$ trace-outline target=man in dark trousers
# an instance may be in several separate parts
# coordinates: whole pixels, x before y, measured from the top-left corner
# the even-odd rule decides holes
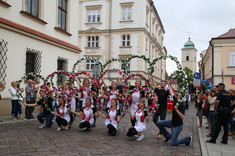
[[[156,88],[154,91],[158,97],[159,108],[158,109],[154,114],[153,119],[154,124],[157,126],[157,122],[160,115],[160,120],[164,120],[166,119],[167,107],[167,99],[170,94],[169,95],[169,90],[167,90],[165,89],[166,85],[166,82],[164,81],[162,81],[160,87],[161,87],[160,89]],[[159,134],[157,135],[157,139],[162,139],[162,135],[160,131],[160,128],[159,130]]]
[[[37,89],[33,84],[33,80],[30,79],[26,82],[28,82],[28,84],[25,88],[26,96],[26,103],[29,104],[34,104],[36,101],[36,97]],[[30,107],[26,106],[25,111],[25,118],[28,119],[33,119],[33,115],[34,107]]]
[[[214,134],[211,138],[211,139],[206,141],[206,142],[211,143],[216,143],[216,141],[219,135],[221,128],[222,125],[224,129],[224,135],[223,135],[221,143],[226,144],[227,144],[228,138],[228,132],[229,118],[231,114],[232,109],[231,108],[232,101],[234,100],[232,94],[226,91],[225,90],[225,85],[222,83],[220,83],[216,86],[218,90],[217,97],[215,104],[215,112],[217,112],[217,116],[215,122],[215,130]]]

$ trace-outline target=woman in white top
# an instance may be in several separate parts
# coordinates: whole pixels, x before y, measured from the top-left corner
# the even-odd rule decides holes
[[[82,129],[89,131],[91,130],[92,126],[94,123],[94,117],[97,117],[98,115],[97,111],[95,107],[93,107],[91,98],[87,98],[86,101],[85,106],[86,104],[86,106],[82,108],[82,112],[75,112],[71,111],[75,114],[82,117],[82,120],[79,126]]]
[[[86,77],[83,81],[83,82],[82,86],[76,78],[75,80],[78,84],[82,93],[82,97],[81,95],[82,101],[82,108],[86,106],[86,99],[89,98],[91,99],[92,103],[93,103],[92,93],[89,79],[87,78]]]
[[[59,106],[56,113],[55,112],[51,112],[51,113],[56,115],[57,117],[56,116],[56,121],[59,127],[57,130],[58,131],[60,131],[63,125],[64,126],[66,127],[63,129],[68,130],[68,124],[70,121],[70,117],[69,112],[70,114],[70,108],[67,107],[65,103],[66,103],[66,101],[65,97],[61,95],[59,98]]]
[[[99,113],[102,117],[106,118],[105,123],[105,124],[108,129],[108,134],[112,136],[115,136],[117,132],[117,130],[118,122],[120,121],[120,117],[121,115],[120,111],[117,107],[118,103],[116,99],[114,98],[112,99],[111,100],[111,104],[110,108],[107,108],[107,115],[105,115],[100,112]]]
[[[140,100],[144,95],[143,96],[143,91],[141,91],[141,81],[137,80],[136,79],[135,86],[135,87],[132,93],[131,94],[131,98],[130,96],[131,100],[131,113],[134,114],[138,109],[139,102]],[[132,126],[136,125],[135,124],[135,122],[132,118],[131,121]]]
[[[12,110],[11,111],[13,121],[14,119],[15,121],[18,117],[21,118],[22,110],[21,106],[19,102],[19,97],[17,95],[17,83],[16,81],[12,81],[11,83],[12,87],[9,90],[9,91],[11,94],[11,95]],[[19,92],[23,92],[23,89],[20,89]]]
[[[114,82],[114,80],[111,84],[111,87],[109,88],[104,81],[103,79],[103,83],[104,85],[108,90],[108,94],[105,96],[107,101],[107,108],[110,108],[111,106],[111,99],[116,99],[118,94],[119,94],[119,90],[117,88],[117,82]],[[119,110],[119,101],[117,101],[117,107]]]
[[[139,101],[138,109],[137,110],[133,115],[129,109],[128,111],[130,114],[132,120],[135,120],[135,124],[133,128],[130,128],[128,132],[127,131],[127,136],[130,137],[135,136],[138,138],[135,140],[140,141],[144,138],[144,135],[141,133],[146,130],[146,121],[147,123],[149,118],[148,115],[147,110],[145,108],[145,99],[144,101],[143,99]]]
[[[210,126],[210,134],[209,132],[208,136],[211,137],[214,135],[214,122],[215,118],[214,118],[215,116],[214,107],[217,96],[216,98],[216,92],[215,90],[211,90],[209,95],[207,99],[210,106],[209,114]]]

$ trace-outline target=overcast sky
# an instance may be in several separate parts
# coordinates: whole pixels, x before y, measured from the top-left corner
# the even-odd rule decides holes
[[[168,54],[176,56],[181,62],[181,49],[190,36],[192,42],[194,42],[195,46],[198,51],[198,62],[199,60],[199,53],[204,50],[208,48],[211,38],[216,37],[226,32],[230,29],[235,27],[235,0],[153,0],[156,8],[163,24],[165,31],[164,44],[168,52]],[[171,73],[176,69],[176,65],[172,61],[168,61],[167,72]]]

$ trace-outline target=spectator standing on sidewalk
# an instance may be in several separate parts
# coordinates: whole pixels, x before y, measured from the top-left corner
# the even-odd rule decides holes
[[[230,126],[229,129],[230,127],[229,136],[231,136],[235,135],[235,128],[234,117],[231,113],[230,118],[229,124]],[[233,95],[231,96],[235,97],[235,90],[234,89],[230,89],[229,92]],[[232,111],[233,110],[235,106],[233,103],[232,107]]]
[[[28,81],[28,85],[25,87],[26,97],[26,104],[34,104],[36,101],[36,97],[37,89],[33,84],[33,80],[29,79]],[[25,118],[27,119],[31,119],[33,118],[33,114],[32,114],[34,110],[34,107],[30,107],[26,106],[25,111]]]
[[[185,114],[184,116],[185,111],[185,107],[182,102],[179,106],[177,103],[179,96],[180,96],[179,93],[174,93],[170,85],[171,84],[168,84],[170,89],[169,90],[171,95],[174,99],[174,108],[172,112],[172,119],[170,120],[159,120],[157,123],[157,125],[161,132],[165,138],[165,141],[163,142],[166,142],[170,140],[170,144],[173,146],[177,146],[180,144],[185,144],[186,146],[190,145],[191,141],[192,141],[192,137],[190,136],[185,137],[181,139],[178,139],[178,137],[183,129],[183,121],[185,118]],[[171,134],[166,130],[166,126],[167,128],[171,128]]]
[[[1,90],[2,92],[5,88],[5,83],[1,83],[0,81],[0,101],[1,99]],[[0,120],[0,122],[3,122],[3,120]]]
[[[11,112],[12,116],[12,119],[15,120],[18,118],[21,118],[22,116],[21,117],[22,113],[22,108],[20,103],[19,102],[19,97],[17,95],[17,83],[16,81],[12,81],[11,84],[12,87],[9,88],[9,92],[11,93],[11,98],[12,108]],[[19,91],[19,92],[23,92],[23,88],[22,87]]]
[[[189,102],[191,101],[191,97],[188,91],[186,94],[185,101],[186,99],[185,103],[185,107],[187,111],[189,107]]]
[[[202,93],[201,92],[198,96],[198,102],[199,100],[197,108],[197,113],[196,113],[198,117],[199,121],[198,129],[199,128],[203,127],[202,126],[202,122],[203,112],[202,104],[203,106],[203,100],[205,99],[205,95]]]
[[[206,142],[211,143],[216,143],[216,141],[219,135],[221,128],[221,126],[223,126],[224,132],[221,143],[226,144],[227,144],[228,138],[228,132],[229,118],[231,114],[232,109],[231,108],[231,102],[233,101],[233,97],[232,94],[226,91],[225,90],[225,86],[223,83],[219,83],[216,87],[218,88],[217,98],[215,104],[215,110],[217,113],[217,115],[215,123],[215,129],[214,134],[211,138],[211,139],[206,141]]]
[[[214,134],[214,127],[215,113],[214,109],[215,105],[216,97],[217,99],[216,95],[216,91],[215,90],[211,90],[209,95],[207,99],[208,102],[210,106],[209,114],[210,126],[210,133],[206,136],[212,137]]]

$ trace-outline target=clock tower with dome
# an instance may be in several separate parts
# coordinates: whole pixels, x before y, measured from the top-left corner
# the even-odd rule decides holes
[[[190,37],[186,43],[185,43],[183,48],[181,50],[181,64],[184,70],[185,67],[187,67],[193,71],[193,75],[197,70],[197,49],[196,49],[194,44],[190,39]]]

